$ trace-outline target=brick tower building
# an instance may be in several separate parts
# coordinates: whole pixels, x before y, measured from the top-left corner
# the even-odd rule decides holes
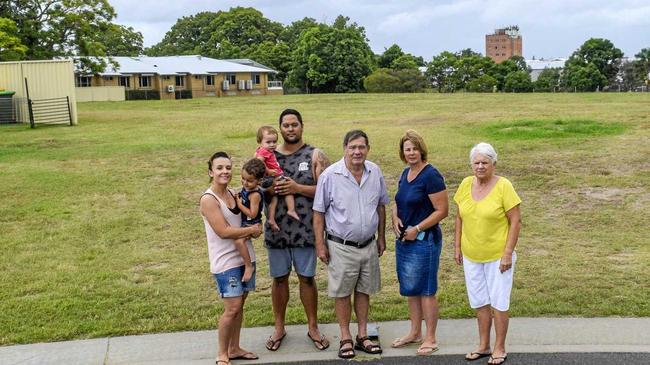
[[[522,47],[522,38],[517,25],[516,25],[494,30],[494,34],[487,34],[485,39],[486,55],[491,58],[494,62],[499,63],[508,59],[513,56],[523,56]]]

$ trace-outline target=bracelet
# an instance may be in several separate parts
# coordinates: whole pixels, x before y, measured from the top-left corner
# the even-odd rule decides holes
[[[418,226],[420,225],[416,225],[415,227],[418,233],[422,232],[421,231],[420,227]]]

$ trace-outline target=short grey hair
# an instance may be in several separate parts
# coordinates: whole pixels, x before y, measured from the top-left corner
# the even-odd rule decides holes
[[[491,160],[493,164],[497,162],[497,153],[493,146],[488,143],[480,142],[474,146],[471,150],[469,155],[470,159],[470,164],[472,163],[476,155],[480,154],[485,156]]]

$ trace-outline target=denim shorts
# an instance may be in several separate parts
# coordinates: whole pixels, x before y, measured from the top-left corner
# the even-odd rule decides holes
[[[292,271],[292,265],[295,269],[297,274],[303,277],[314,277],[316,268],[316,255],[314,247],[297,247],[295,248],[267,248],[269,267],[269,272],[271,277],[276,278],[282,277],[287,275]]]
[[[245,269],[243,265],[235,268],[229,269],[221,273],[213,274],[217,289],[219,291],[221,298],[241,297],[245,292],[255,291],[256,265],[253,261],[253,274],[251,278],[248,282],[244,283],[243,284],[242,279]]]
[[[436,240],[432,233],[424,240],[404,241],[396,240],[396,267],[397,275],[400,287],[400,295],[405,296],[428,296],[436,294],[438,287],[438,278],[439,260],[441,252],[442,243],[441,239]]]

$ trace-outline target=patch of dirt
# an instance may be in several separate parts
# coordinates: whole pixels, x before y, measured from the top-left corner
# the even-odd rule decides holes
[[[610,187],[612,188],[588,188],[580,194],[585,194],[587,198],[590,198],[607,201],[611,201],[620,200],[633,189],[625,189]]]

